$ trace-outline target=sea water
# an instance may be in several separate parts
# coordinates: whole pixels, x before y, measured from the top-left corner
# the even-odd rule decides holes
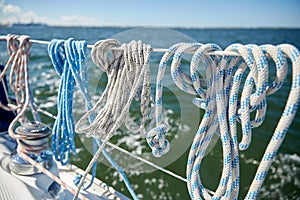
[[[108,27],[97,28],[73,27],[29,27],[0,28],[0,35],[5,35],[11,33],[28,35],[35,39],[50,41],[54,39],[66,39],[70,37],[80,40],[86,40],[88,44],[93,44],[99,40],[113,37],[118,39],[122,42],[127,42],[132,39],[141,40],[150,43],[154,47],[167,48],[177,42],[197,42],[204,43],[213,42],[224,48],[233,43],[250,44],[276,44],[288,43],[300,48],[300,29],[162,29],[151,28],[143,29]],[[170,126],[170,130],[167,136],[171,143],[171,150],[167,155],[159,159],[153,157],[150,150],[145,141],[145,137],[138,133],[132,133],[122,127],[110,141],[115,144],[151,161],[185,178],[185,171],[189,147],[195,134],[203,113],[192,105],[192,96],[178,90],[173,84],[167,68],[164,92],[164,112],[165,120]],[[296,199],[300,197],[300,135],[299,131],[300,121],[300,115],[298,111],[265,181],[258,199]],[[125,154],[111,148],[107,147],[110,153],[116,161],[124,170],[139,197],[143,199],[189,199],[186,183],[136,160]],[[266,119],[262,126],[253,130],[252,144],[247,151],[240,152],[240,168],[241,174],[239,199],[243,199],[251,183],[264,151],[274,131],[283,110],[289,91],[291,83],[291,66],[289,67],[288,77],[283,87],[276,93],[268,97],[268,103]],[[52,65],[47,53],[47,45],[33,44],[31,49],[30,68],[30,82],[35,98],[35,102],[43,109],[56,114],[56,101],[59,84],[59,78]],[[214,142],[202,163],[201,173],[201,179],[204,185],[212,190],[217,188],[222,168],[222,149],[220,141],[215,137]],[[111,167],[102,156],[98,161],[97,177],[126,195],[130,195],[115,169]],[[89,69],[89,88],[93,103],[97,101],[106,84],[107,79],[105,74],[100,69],[96,67],[88,55],[87,62]],[[92,156],[91,139],[82,134],[76,136],[77,156],[72,157],[71,162],[84,170]],[[83,99],[77,90],[74,96],[74,112],[76,122],[85,112]],[[154,94],[156,72],[162,53],[153,53],[150,60],[152,88]],[[0,41],[0,64],[5,64],[7,60],[6,42]],[[42,120],[50,126],[53,125],[54,120],[42,114]],[[133,109],[131,117],[137,122],[140,114]],[[182,65],[188,67],[190,57],[186,55]]]

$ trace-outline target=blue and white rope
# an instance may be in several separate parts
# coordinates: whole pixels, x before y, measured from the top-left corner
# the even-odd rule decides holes
[[[196,92],[192,86],[193,78],[194,77],[185,73],[183,69],[181,67],[181,60],[184,54],[184,53],[188,52],[193,51],[203,44],[197,43],[186,43],[181,45],[180,46],[175,52],[171,65],[171,75],[173,79],[173,80],[177,86],[177,87],[186,92],[190,94],[196,95],[197,91]]]
[[[181,44],[181,43],[173,46],[169,48],[169,49],[163,56],[160,62],[158,70],[156,85],[155,109],[155,113],[156,127],[152,129],[146,133],[146,139],[149,146],[152,150],[152,154],[156,157],[160,157],[169,151],[170,147],[169,143],[167,139],[164,138],[168,128],[167,125],[163,123],[162,108],[162,104],[163,82],[165,71],[166,66],[168,61],[173,54]]]
[[[165,72],[166,67],[169,59],[173,56],[173,59],[171,67],[171,74],[173,79],[178,87],[185,91],[192,94],[197,94],[189,85],[191,85],[192,81],[189,75],[186,74],[181,67],[180,64],[181,59],[184,53],[192,51],[196,48],[202,44],[198,43],[178,43],[169,48],[167,52],[163,56],[161,60],[159,65],[156,83],[156,92],[155,109],[155,113],[156,127],[147,132],[146,137],[148,144],[152,150],[153,155],[156,157],[160,157],[168,152],[170,148],[170,145],[168,141],[165,137],[168,129],[167,125],[163,122],[162,109],[162,105],[163,101],[162,97],[163,91],[163,84]]]
[[[289,57],[292,61],[293,67],[293,82],[291,92],[285,110],[269,145],[246,197],[248,199],[255,199],[257,195],[273,159],[293,119],[299,104],[300,94],[300,60],[299,51],[293,46],[284,44],[276,47],[271,45],[264,45],[260,46],[235,44],[231,45],[225,49],[225,54],[234,52],[240,55],[231,57],[227,56],[217,57],[208,55],[209,52],[222,50],[217,45],[213,44],[200,45],[179,43],[171,47],[165,54],[161,61],[157,78],[156,93],[156,121],[158,126],[152,130],[153,137],[158,137],[159,134],[164,135],[166,130],[160,127],[163,125],[162,108],[162,96],[163,78],[168,59],[171,59],[171,54],[175,53],[171,67],[171,74],[176,85],[182,90],[190,94],[197,94],[201,98],[195,98],[193,102],[196,106],[205,109],[205,113],[200,123],[198,131],[191,146],[187,166],[187,183],[189,192],[192,199],[238,199],[240,178],[239,165],[239,150],[244,150],[248,148],[251,143],[251,129],[259,126],[264,122],[267,105],[266,96],[274,93],[282,86],[287,73],[287,64],[285,56]],[[199,172],[204,155],[213,135],[216,131],[219,135],[222,142],[223,150],[223,170],[217,190],[213,192],[205,188],[201,181]],[[190,79],[180,66],[180,60],[184,52],[189,52],[196,49],[192,58],[190,69]],[[206,89],[201,87],[202,81],[200,80],[199,65],[200,59],[206,64]],[[269,76],[268,63],[270,59],[274,61],[276,68],[276,78],[270,83],[268,82]],[[238,142],[236,121],[240,122],[242,127],[242,140]],[[244,78],[245,80],[241,95],[239,92]],[[250,118],[250,112],[256,112],[254,119]],[[247,77],[242,77],[247,73]],[[159,154],[160,156],[167,152]]]
[[[62,165],[67,164],[69,160],[71,152],[76,155],[76,149],[74,139],[75,130],[74,129],[74,123],[72,107],[73,105],[73,94],[75,85],[75,81],[72,75],[72,65],[65,58],[69,52],[67,52],[67,49],[71,49],[73,47],[65,47],[71,44],[70,42],[66,42],[62,40],[52,40],[48,47],[48,51],[50,58],[57,73],[61,78],[59,88],[57,100],[57,117],[54,123],[52,131],[52,150],[56,160],[60,161]]]
[[[260,163],[253,181],[247,194],[245,199],[255,199],[258,195],[260,189],[267,174],[273,160],[280,146],[283,141],[288,129],[292,122],[294,118],[298,108],[300,101],[300,53],[298,49],[291,45],[287,44],[277,45],[277,49],[290,59],[292,63],[292,84],[291,88],[286,105],[272,137],[270,142],[267,147],[261,162]],[[275,61],[276,65],[279,63],[285,63],[284,59],[280,58]],[[286,65],[280,65],[279,70],[283,67],[286,69]],[[281,76],[285,76],[287,70],[282,70],[284,71]],[[264,46],[260,48],[264,49],[262,50],[268,49],[268,46]],[[281,81],[279,82],[275,88],[280,87]],[[274,87],[274,84],[270,84],[268,88]],[[277,75],[276,79],[280,79]]]
[[[214,72],[215,76],[214,81],[218,83],[215,92],[211,97],[207,96],[206,112],[201,122],[199,130],[192,145],[187,166],[188,186],[192,199],[199,199],[201,196],[206,199],[214,198],[219,199],[236,199],[239,191],[238,147],[242,150],[246,149],[251,143],[251,129],[260,126],[265,118],[266,110],[266,96],[273,93],[280,88],[286,75],[286,62],[282,52],[273,46],[269,45],[265,45],[260,47],[253,45],[242,45],[236,44],[228,47],[225,51],[236,51],[242,58],[245,63],[241,63],[237,66],[239,62],[238,58],[233,58],[228,66],[224,68],[228,61],[226,56],[223,56],[220,64],[220,68]],[[208,136],[201,136],[197,137],[201,130],[209,130],[206,124],[202,125],[206,118],[206,114],[210,115],[216,111],[210,110],[209,101],[216,98],[219,127],[223,146],[223,172],[219,186],[213,196],[208,193],[201,183],[199,173],[201,162],[199,162],[207,146],[208,145],[204,145],[205,138],[211,138]],[[290,93],[293,97],[294,104],[289,105],[289,99],[283,116],[288,115],[288,120],[280,120],[284,125],[283,131],[276,132],[269,146],[271,150],[267,150],[264,157],[266,161],[262,161],[255,178],[249,191],[246,198],[251,199],[256,197],[271,164],[271,158],[274,158],[283,138],[277,135],[283,136],[291,122],[296,112],[299,101],[299,68],[294,67],[299,65],[299,53],[297,49],[290,50],[294,47],[284,45],[286,54],[293,59],[294,83],[292,87],[297,88]],[[275,61],[277,72],[277,76],[271,84],[268,83],[268,66],[267,57],[271,57]],[[250,71],[246,79],[240,102],[240,108],[238,108],[238,93],[242,78],[248,66]],[[241,121],[243,135],[242,140],[238,146],[236,127],[236,120]],[[257,111],[254,120],[250,121],[250,112]],[[219,82],[219,78],[224,77],[222,67],[225,71],[225,81]],[[229,173],[224,173],[224,168],[227,164],[229,168]],[[222,94],[226,94],[223,100],[219,101]],[[199,149],[197,153],[193,152],[196,146]],[[210,86],[208,78],[207,83],[209,89],[214,87]],[[231,144],[227,147],[225,145],[226,141]],[[218,102],[223,102],[224,104],[219,106]],[[274,138],[280,141],[273,142]],[[254,85],[256,90],[252,93]],[[229,122],[226,126],[224,131],[224,125]],[[218,110],[223,107],[225,110]],[[227,128],[229,124],[229,133]],[[230,151],[224,151],[226,148]],[[191,72],[191,76],[195,75]],[[192,165],[195,167],[188,167]]]
[[[226,118],[225,93],[223,87],[225,72],[224,66],[220,67],[220,61],[216,58],[207,56],[207,53],[211,51],[217,51],[221,48],[214,44],[205,44],[198,48],[194,54],[191,63],[191,77],[196,77],[192,79],[194,87],[200,97],[204,97],[206,101],[206,110],[196,135],[193,141],[188,158],[187,171],[188,188],[192,199],[199,199],[201,195],[206,199],[214,198],[218,199],[225,195],[228,196],[231,194],[230,190],[235,180],[236,174],[233,174],[231,162],[232,164],[230,137],[228,127],[228,122]],[[202,160],[204,158],[206,150],[212,138],[216,131],[219,132],[223,147],[223,169],[221,179],[218,187],[213,196],[211,196],[210,191],[204,187],[201,181],[199,172]],[[200,80],[198,79],[199,73],[199,62],[203,59],[206,66],[206,79],[207,89],[206,91],[200,87]]]
[[[88,67],[86,64],[85,59],[87,55],[87,46],[86,41],[78,41],[71,38],[65,41],[64,40],[64,45],[59,49],[56,48],[56,52],[50,51],[54,54],[51,54],[51,59],[53,63],[58,64],[58,62],[64,62],[65,65],[67,66],[66,62],[68,62],[68,66],[71,70],[73,76],[80,90],[85,101],[86,110],[90,110],[92,107],[92,103],[90,99],[88,88]],[[136,196],[124,172],[113,159],[105,149],[103,149],[103,153],[106,158],[112,165],[117,170],[124,181],[126,186],[132,195]],[[82,189],[87,189],[91,186],[96,175],[96,171],[97,163],[94,163],[92,173],[92,178],[89,184]],[[93,150],[95,155],[98,148],[96,148],[102,144],[100,140],[96,138],[93,138]],[[50,49],[53,50],[55,49],[55,45],[61,44],[56,40],[52,40]],[[74,181],[75,185],[79,185],[78,184],[82,176],[78,176]],[[89,118],[90,124],[94,120],[95,116],[92,114]],[[56,54],[60,54],[60,56],[55,56]],[[60,52],[61,49],[65,52]],[[59,64],[63,66],[63,63]]]

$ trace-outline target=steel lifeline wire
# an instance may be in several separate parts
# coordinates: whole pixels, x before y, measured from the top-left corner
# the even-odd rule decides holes
[[[78,41],[71,38],[65,41],[63,40],[52,40],[48,48],[49,55],[56,70],[62,78],[58,98],[58,114],[56,118],[55,128],[53,128],[52,143],[52,147],[54,154],[58,160],[61,160],[62,164],[66,164],[68,160],[64,161],[60,158],[65,154],[69,157],[69,152],[72,150],[70,144],[74,143],[73,137],[74,131],[74,121],[72,115],[72,100],[73,96],[67,93],[74,91],[73,84],[71,81],[76,82],[85,101],[87,111],[92,108],[92,102],[91,102],[88,90],[88,69],[85,62],[87,46],[86,41]],[[131,186],[124,172],[117,164],[104,148],[103,153],[106,158],[119,173],[128,189],[133,197],[136,198],[136,195]],[[96,172],[97,163],[94,163],[92,174],[92,178],[89,184],[84,187],[84,189],[88,189],[92,185]],[[96,153],[97,147],[101,145],[101,141],[95,137],[93,139],[93,145],[94,153]],[[89,116],[89,123],[93,122],[95,118],[94,112],[93,114]],[[80,174],[74,181],[77,186],[82,176]],[[69,78],[65,77],[73,77],[73,81]],[[63,139],[67,139],[67,141],[62,141]],[[73,85],[69,86],[68,87],[68,83]],[[67,130],[63,129],[67,127]]]
[[[156,164],[148,160],[130,152],[129,151],[122,148],[112,143],[108,142],[107,141],[107,145],[111,147],[116,150],[128,155],[129,156],[138,160],[163,172],[180,180],[184,182],[187,182],[187,180],[181,176],[169,170],[159,166]],[[57,117],[47,111],[43,109],[42,109],[37,106],[37,111],[44,115],[49,117],[53,119],[57,119],[55,118]],[[79,180],[81,178],[80,176]]]
[[[213,52],[209,52],[208,55],[213,55],[220,56],[224,55],[231,56],[238,56],[240,55],[234,52],[233,52],[215,51]],[[30,39],[29,41],[32,43],[40,44],[45,45],[49,45],[50,43],[50,41],[39,40],[35,39]],[[168,51],[170,49],[160,48],[154,48],[153,46],[152,51],[153,52],[163,52],[163,53]],[[111,50],[122,51],[124,50],[120,47],[113,47],[115,48],[111,48]],[[6,40],[7,36],[0,36],[0,41],[2,40]],[[87,48],[93,49],[94,45],[87,45]],[[190,50],[189,54],[193,54],[195,52],[191,51]]]

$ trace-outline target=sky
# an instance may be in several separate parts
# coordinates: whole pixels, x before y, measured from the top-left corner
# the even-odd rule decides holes
[[[18,22],[25,23],[33,22],[40,23],[46,23],[50,25],[67,26],[142,26],[173,27],[220,28],[237,28],[241,27],[250,28],[262,27],[281,28],[285,27],[294,28],[300,28],[300,0],[179,0],[88,0],[0,0],[0,24],[10,24]]]

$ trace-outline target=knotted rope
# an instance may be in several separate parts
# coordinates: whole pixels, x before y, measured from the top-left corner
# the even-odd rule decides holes
[[[192,44],[178,43],[169,48],[167,52],[163,56],[159,64],[156,82],[155,110],[156,127],[147,132],[146,137],[148,144],[152,150],[152,154],[156,157],[160,157],[165,154],[169,151],[170,147],[169,141],[165,137],[168,130],[168,126],[163,122],[162,110],[163,98],[162,100],[163,88],[163,84],[165,72],[166,66],[167,68],[168,61],[172,56],[175,53],[173,60],[179,59],[183,55],[179,55],[177,50],[185,46],[189,46],[190,50],[202,44],[198,43]],[[182,81],[187,81],[190,77],[183,73],[182,69],[178,66],[176,66],[180,68],[173,70],[172,76],[174,80],[180,79],[181,83],[175,82],[179,88],[185,88]],[[175,64],[174,67],[175,69]]]
[[[128,44],[121,45],[122,51],[113,51],[111,60],[110,61],[107,53],[110,48],[120,46],[119,42],[115,40],[106,40],[104,41],[98,41],[92,50],[92,58],[95,64],[107,73],[108,79],[107,85],[102,95],[94,107],[81,118],[76,125],[76,131],[81,132],[85,132],[103,139],[103,142],[86,169],[84,174],[78,186],[77,192],[73,199],[76,199],[88,172],[91,170],[93,163],[95,163],[106,143],[120,126],[128,115],[130,106],[133,100],[137,95],[141,86],[142,90],[141,104],[143,108],[148,103],[143,103],[146,98],[150,99],[150,92],[148,93],[150,80],[144,80],[149,78],[149,61],[151,49],[150,45],[143,44],[141,41],[133,41]],[[98,113],[92,124],[88,125],[83,125],[83,123],[89,115],[98,111]]]

